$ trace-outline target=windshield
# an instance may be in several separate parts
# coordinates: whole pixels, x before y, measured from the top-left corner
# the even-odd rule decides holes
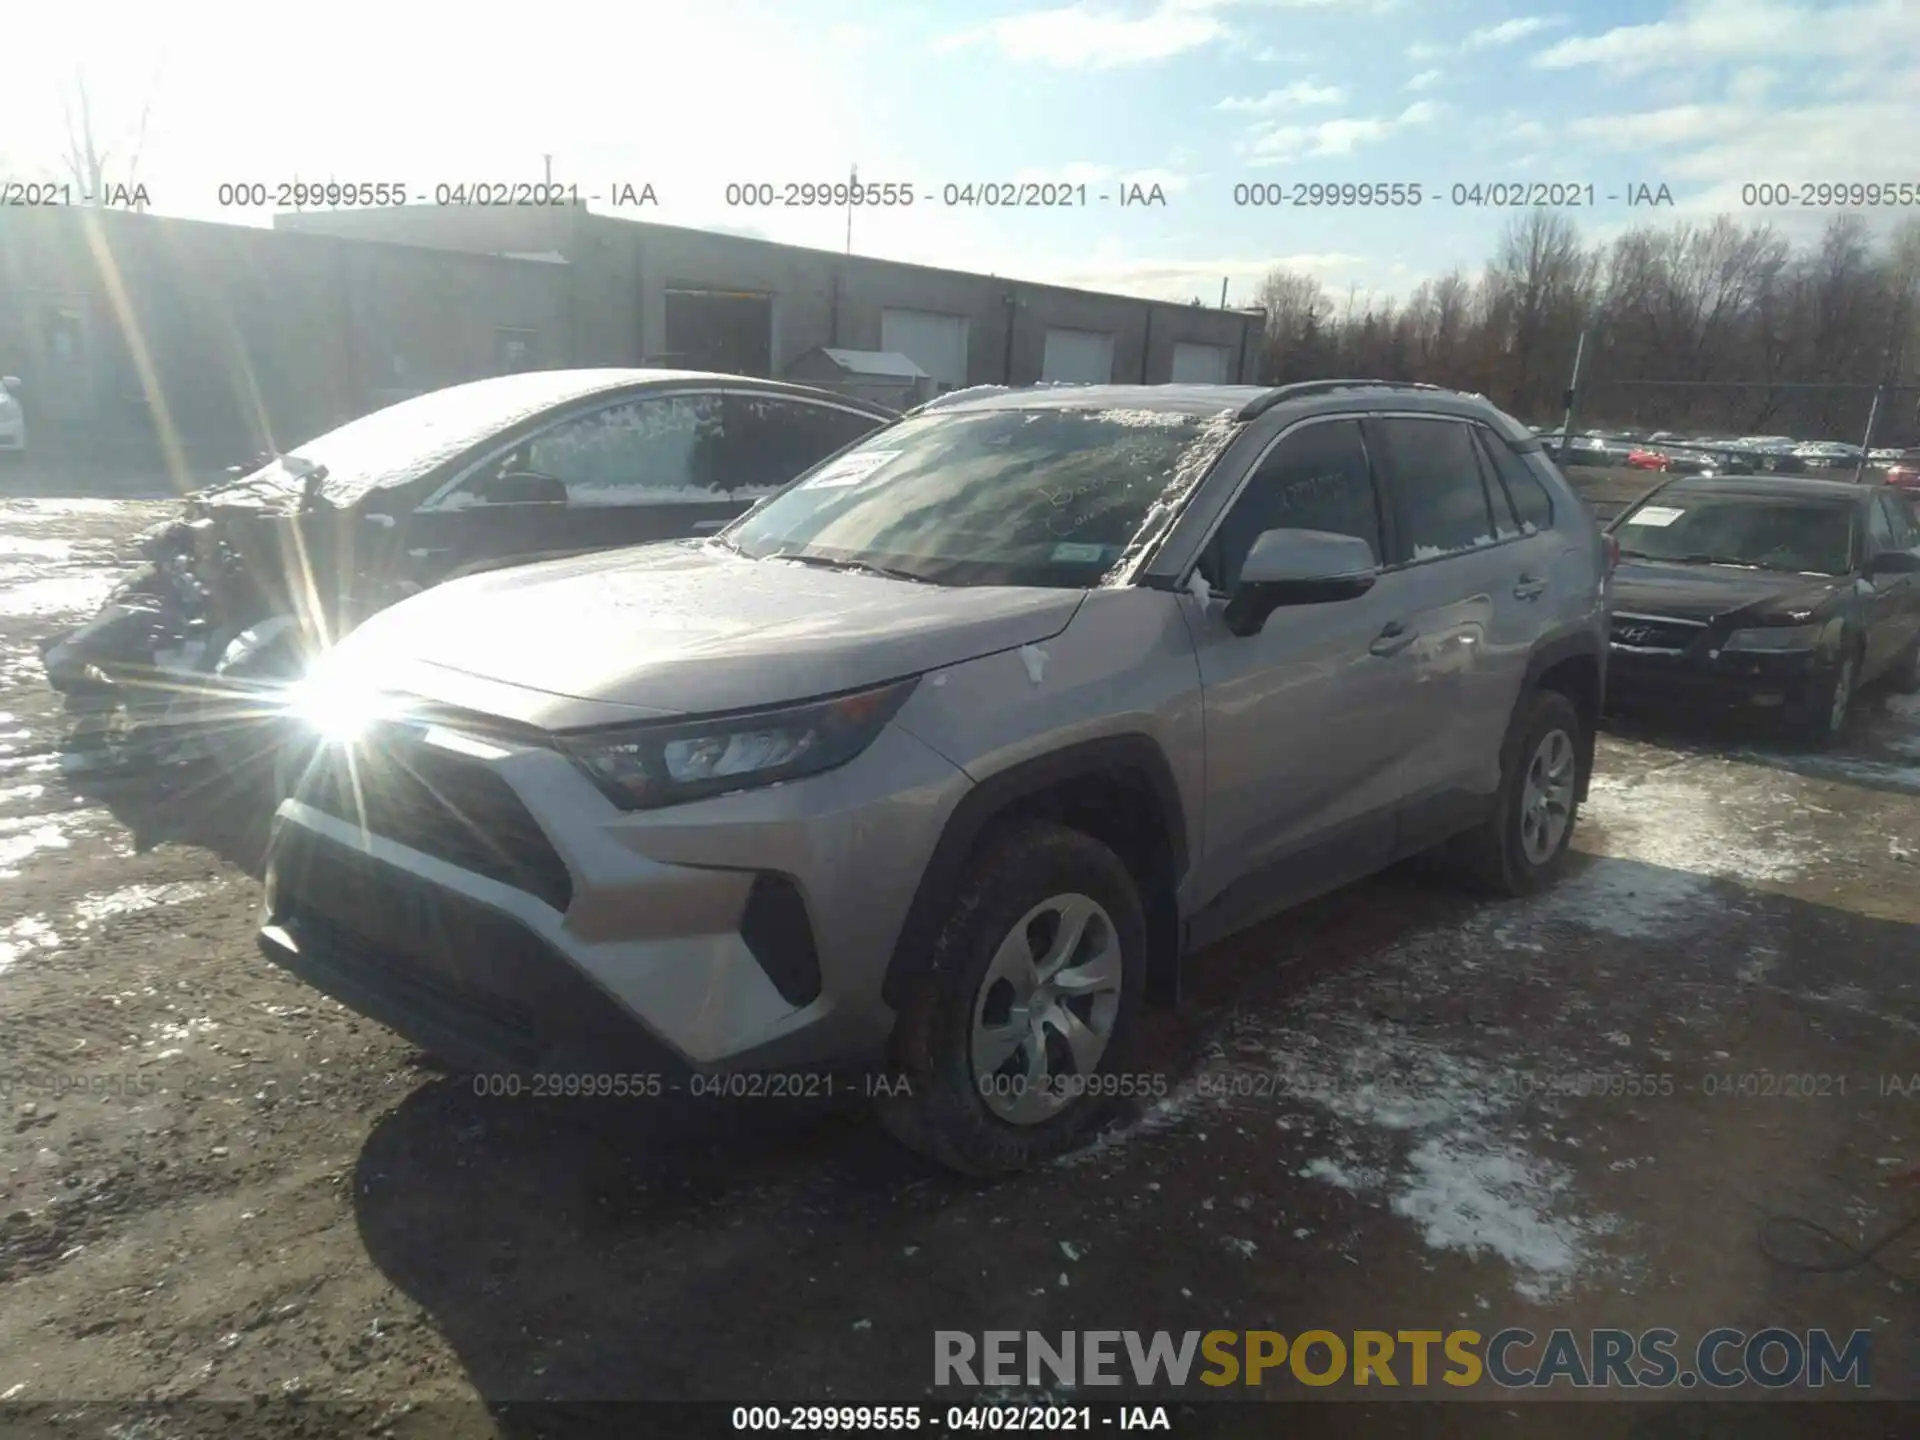
[[[1191,490],[1235,433],[1230,417],[1154,411],[1047,408],[925,415],[890,427],[835,457],[726,532],[721,541],[756,559],[779,555],[881,569],[936,583],[1081,588],[1098,584]]]
[[[1657,495],[1626,516],[1616,533],[1624,556],[1700,564],[1716,563],[1792,572],[1838,575],[1851,570],[1853,506],[1848,503],[1668,492]]]

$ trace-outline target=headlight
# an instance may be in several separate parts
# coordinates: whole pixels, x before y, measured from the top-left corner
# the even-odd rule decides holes
[[[1826,626],[1819,624],[1805,624],[1736,630],[1731,633],[1722,647],[1725,651],[1770,652],[1812,650],[1820,645]]]
[[[692,721],[677,721],[560,737],[564,750],[615,803],[625,809],[649,809],[819,773],[846,763],[864,750],[902,706],[917,683],[917,677],[868,690],[790,706]]]
[[[285,713],[311,731],[318,740],[344,744],[358,738],[376,721],[394,715],[399,703],[396,698],[330,655],[323,658],[283,692],[282,705]]]

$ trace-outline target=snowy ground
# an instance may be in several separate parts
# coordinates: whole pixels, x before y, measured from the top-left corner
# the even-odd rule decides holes
[[[139,502],[0,502],[0,1068],[12,1074],[0,1158],[0,1397],[24,1401],[299,1393],[335,1401],[306,1433],[362,1434],[392,1404],[450,1398],[925,1399],[935,1329],[1474,1328],[1580,1326],[1871,1328],[1887,1338],[1879,1393],[1913,1395],[1913,1290],[1871,1268],[1813,1277],[1774,1266],[1755,1244],[1765,1215],[1797,1213],[1853,1237],[1876,1233],[1915,1201],[1893,1183],[1920,1151],[1920,931],[1920,701],[1864,712],[1841,751],[1815,759],[1752,740],[1609,734],[1570,880],[1537,900],[1488,905],[1399,872],[1350,889],[1219,946],[1195,963],[1189,1005],[1154,1022],[1151,1054],[1171,1093],[1093,1151],[997,1187],[961,1184],[906,1157],[860,1116],[482,1101],[390,1036],[263,967],[252,945],[258,834],[234,785],[202,774],[172,793],[73,787],[54,758],[55,709],[32,663],[32,637],[93,607],[111,583],[114,541],[151,517]],[[1920,1264],[1911,1246],[1882,1258],[1911,1276]]]

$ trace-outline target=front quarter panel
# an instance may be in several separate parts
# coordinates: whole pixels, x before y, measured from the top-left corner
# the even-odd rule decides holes
[[[1155,590],[1121,587],[1091,591],[1065,631],[1044,642],[975,659],[926,676],[895,722],[980,782],[1018,765],[1078,745],[1130,734],[1155,742],[1169,764],[1184,809],[1185,854],[1200,853],[1205,759],[1198,663],[1174,594]]]

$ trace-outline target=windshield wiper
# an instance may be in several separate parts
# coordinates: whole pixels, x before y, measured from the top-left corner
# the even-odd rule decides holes
[[[857,560],[835,558],[802,552],[788,551],[776,551],[760,558],[767,561],[782,560],[838,570],[864,573],[884,578],[922,584],[934,583],[921,576],[902,570]]]
[[[1759,570],[1769,568],[1754,562],[1731,557],[1702,553],[1690,553],[1679,558],[1679,563],[1694,564],[1706,564]]]

